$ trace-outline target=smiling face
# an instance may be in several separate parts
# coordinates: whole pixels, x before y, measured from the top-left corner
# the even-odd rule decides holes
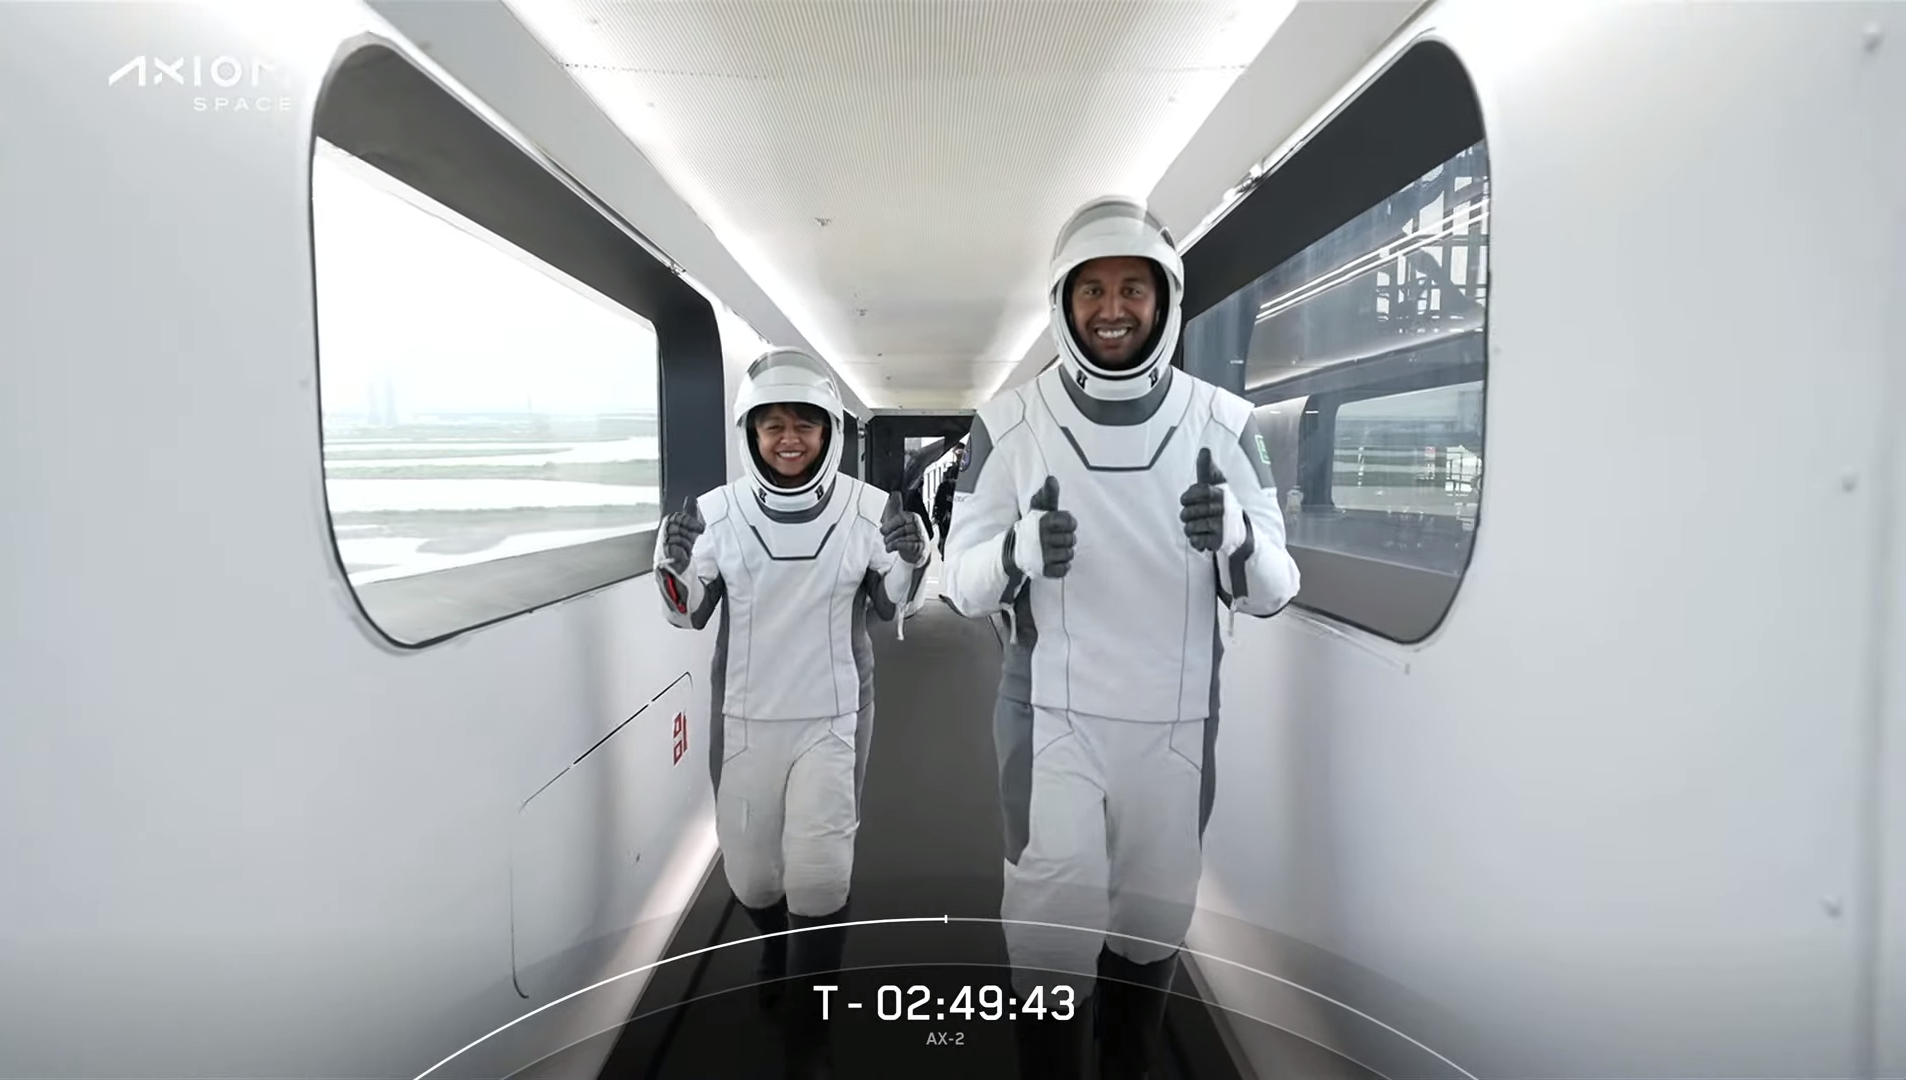
[[[783,403],[767,406],[757,411],[753,419],[757,452],[770,471],[770,476],[781,486],[794,487],[805,481],[820,456],[826,431],[826,414],[814,406],[801,403],[789,404]]]
[[[1160,299],[1151,261],[1136,257],[1108,257],[1087,261],[1074,274],[1068,297],[1071,322],[1077,340],[1097,364],[1111,370],[1120,370],[1134,366],[1141,358],[1140,350],[1149,340],[1157,319]]]

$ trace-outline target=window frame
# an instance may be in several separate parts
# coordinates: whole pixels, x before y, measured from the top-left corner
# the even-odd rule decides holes
[[[1447,44],[1427,35],[1408,45],[1308,135],[1288,158],[1259,177],[1183,254],[1187,287],[1182,314],[1186,327],[1291,258],[1471,146],[1489,147],[1479,95],[1462,62]],[[1476,517],[1459,572],[1455,576],[1366,556],[1288,543],[1303,579],[1294,607],[1405,646],[1422,643],[1443,627],[1474,561],[1488,503],[1489,340],[1493,302],[1485,305],[1474,357],[1412,377],[1403,371],[1412,353],[1445,345],[1401,346],[1363,361],[1306,371],[1248,391],[1246,363],[1193,372],[1251,401],[1260,410],[1272,404],[1297,412],[1292,435],[1275,441],[1289,464],[1274,462],[1280,475],[1290,469],[1310,506],[1331,498],[1336,406],[1347,400],[1480,381],[1483,415]],[[1487,298],[1498,295],[1497,262],[1491,257]],[[1305,481],[1320,469],[1326,479],[1321,491]],[[1446,340],[1455,349],[1467,348],[1466,333]],[[1172,363],[1184,368],[1184,334]]]
[[[726,481],[726,436],[721,339],[714,308],[664,253],[548,157],[498,126],[406,56],[403,48],[377,34],[365,34],[341,46],[318,92],[313,127],[305,158],[305,201],[311,250],[313,327],[321,297],[316,275],[312,177],[320,138],[428,197],[649,322],[657,340],[659,486],[663,510]],[[657,525],[626,535],[361,585],[349,584],[325,484],[325,516],[333,565],[376,641],[412,652],[645,575],[652,571]],[[316,468],[323,484],[322,341],[314,357]]]

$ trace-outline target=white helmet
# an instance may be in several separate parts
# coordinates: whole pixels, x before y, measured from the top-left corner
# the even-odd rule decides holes
[[[1127,399],[1141,397],[1154,386],[1177,346],[1181,328],[1181,305],[1183,294],[1183,265],[1169,231],[1137,200],[1114,195],[1094,198],[1072,214],[1060,232],[1051,258],[1049,288],[1052,331],[1068,374],[1089,394],[1100,399]],[[1107,369],[1096,363],[1075,336],[1068,312],[1067,282],[1075,270],[1087,261],[1107,257],[1139,257],[1151,260],[1164,274],[1167,294],[1159,306],[1148,352],[1132,367],[1122,370]]]
[[[765,505],[783,511],[805,510],[824,501],[832,488],[841,453],[840,433],[845,409],[830,371],[822,362],[804,351],[779,347],[763,353],[751,364],[735,399],[734,422],[745,467]],[[758,444],[748,419],[757,407],[786,403],[805,403],[822,409],[829,418],[821,452],[810,477],[798,487],[778,486],[771,477],[776,476],[759,456]]]

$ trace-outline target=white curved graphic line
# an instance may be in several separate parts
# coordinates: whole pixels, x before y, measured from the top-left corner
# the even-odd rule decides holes
[[[1028,926],[1071,930],[1150,944],[1169,951],[1180,951],[1202,959],[1225,964],[1282,984],[1309,995],[1367,1021],[1400,1038],[1447,1065],[1468,1080],[1479,1080],[1476,1076],[1419,1040],[1359,1009],[1290,980],[1222,956],[1135,935],[1067,924],[1018,919],[943,915],[939,916],[855,920],[828,925],[840,928],[877,925],[962,922]],[[475,1047],[539,1013],[603,986],[666,964],[726,948],[822,928],[817,926],[757,935],[704,947],[643,965],[572,992],[533,1010],[473,1041],[418,1075],[417,1080],[422,1080]]]
[[[943,915],[936,917],[913,917],[850,921],[776,932],[732,942],[721,943],[659,960],[602,980],[550,1002],[505,1024],[468,1044],[418,1075],[414,1080],[422,1080],[465,1053],[489,1039],[543,1011],[598,988],[642,972],[673,962],[731,946],[772,937],[788,935],[816,929],[888,924],[947,922],[949,917]]]
[[[995,919],[980,917],[949,917],[947,921],[970,922],[985,922],[1075,930],[1151,944],[1169,950],[1181,951],[1194,956],[1233,966],[1308,994],[1376,1025],[1417,1047],[1441,1061],[1469,1080],[1479,1080],[1474,1075],[1420,1041],[1360,1010],[1312,989],[1240,962],[1180,945],[1175,946],[1155,940],[1108,930],[1091,930],[1073,925],[1014,919]]]

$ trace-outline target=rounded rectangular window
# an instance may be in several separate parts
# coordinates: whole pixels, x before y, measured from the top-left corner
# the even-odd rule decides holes
[[[1237,283],[1196,310],[1186,329],[1185,366],[1252,399],[1272,452],[1289,547],[1304,577],[1296,604],[1402,642],[1418,642],[1434,631],[1450,608],[1468,564],[1481,508],[1489,264],[1490,176],[1479,108],[1454,55],[1438,44],[1412,48],[1186,254],[1188,279],[1206,265]]]
[[[388,633],[425,594],[440,602],[470,591],[512,592],[534,557],[654,529],[661,516],[658,343],[652,323],[383,172],[321,140],[313,161],[312,190],[324,481],[338,557],[368,616]],[[370,586],[408,580],[404,599],[381,605]],[[491,573],[457,572],[490,563]]]

